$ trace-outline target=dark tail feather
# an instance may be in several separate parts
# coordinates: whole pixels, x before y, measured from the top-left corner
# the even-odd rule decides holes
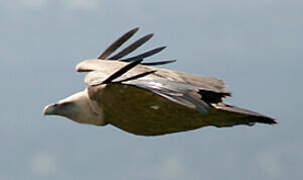
[[[273,118],[265,116],[253,116],[249,115],[248,117],[244,117],[244,119],[246,118],[252,123],[257,123],[272,124],[277,124],[277,123]]]
[[[245,124],[252,125],[255,123],[274,124],[278,123],[272,118],[252,111],[234,106],[224,104],[222,105],[215,106],[215,107],[217,110],[225,112],[229,114],[234,114],[230,117],[235,121],[237,121],[241,124]]]

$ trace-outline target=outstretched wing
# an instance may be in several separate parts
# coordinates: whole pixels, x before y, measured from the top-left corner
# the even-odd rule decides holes
[[[205,113],[209,107],[210,104],[215,103],[222,101],[222,97],[229,95],[229,93],[212,91],[211,89],[196,86],[172,80],[155,75],[158,71],[154,70],[147,71],[147,69],[139,71],[134,68],[143,60],[137,60],[130,63],[126,64],[122,67],[114,71],[109,76],[108,73],[103,73],[99,72],[98,76],[92,76],[88,79],[88,84],[92,90],[92,86],[96,86],[104,84],[119,83],[133,86],[147,90],[166,98],[171,101],[178,103],[189,108],[192,108]],[[96,75],[96,72],[90,72],[94,75]]]
[[[150,39],[153,37],[153,33],[144,36],[126,47],[116,54],[111,56],[112,52],[113,53],[137,32],[140,28],[134,28],[121,36],[108,47],[99,55],[98,59],[85,60],[81,62],[75,67],[78,72],[84,72],[97,71],[92,73],[87,76],[85,81],[89,82],[92,76],[94,80],[97,76],[105,76],[101,74],[105,74],[106,77],[112,72],[118,68],[121,68],[124,64],[120,62],[130,62],[146,58],[162,51],[166,46],[156,48],[138,55],[133,56],[128,58],[123,58],[140,47]],[[138,72],[154,70],[158,71],[154,74],[159,77],[160,77],[174,81],[182,82],[196,86],[198,86],[216,91],[222,91],[225,87],[225,83],[221,80],[215,78],[198,75],[192,75],[180,72],[176,72],[171,70],[165,69],[158,69],[149,67],[155,65],[160,65],[174,62],[177,60],[162,60],[164,61],[150,62],[142,62],[141,64],[147,66],[137,66],[135,71]]]
[[[150,76],[155,79],[166,79],[172,81],[189,84],[190,85],[199,87],[206,90],[217,92],[225,92],[224,89],[225,85],[224,82],[215,78],[206,77],[201,75],[193,75],[185,73],[173,71],[168,69],[160,68],[156,68],[140,64],[136,66],[127,73],[120,76],[120,78],[125,78],[133,76],[139,73],[142,73],[148,71],[157,71]],[[102,61],[95,59],[87,60],[80,63],[76,66],[76,70],[83,68],[91,71],[86,75],[85,80],[86,83],[91,84],[91,82],[101,82],[112,73],[121,68],[127,64],[126,62],[114,61]]]

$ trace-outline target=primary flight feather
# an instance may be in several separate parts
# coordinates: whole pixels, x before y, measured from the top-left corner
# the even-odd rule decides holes
[[[261,114],[224,103],[223,98],[232,94],[224,90],[225,84],[223,81],[215,78],[189,74],[161,68],[155,68],[150,66],[165,64],[174,62],[176,60],[168,60],[152,62],[143,62],[144,59],[161,51],[166,47],[159,47],[132,57],[124,58],[124,57],[137,49],[151,38],[154,34],[148,34],[126,47],[115,55],[111,55],[117,49],[137,32],[139,28],[134,28],[120,37],[95,59],[86,60],[79,63],[76,67],[77,72],[88,72],[84,81],[89,85],[84,91],[77,93],[58,102],[58,103],[46,106],[42,112],[46,115],[56,115],[63,116],[80,123],[102,126],[110,124],[133,134],[151,136],[184,131],[200,128],[205,126],[228,127],[238,125],[252,125],[256,123],[275,124],[275,119]]]

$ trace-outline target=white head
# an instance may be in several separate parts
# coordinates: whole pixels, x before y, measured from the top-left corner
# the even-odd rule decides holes
[[[57,103],[49,105],[44,108],[43,113],[45,115],[56,115],[63,116],[77,122],[82,123],[98,125],[105,125],[105,124],[103,116],[103,112],[99,105],[95,102],[90,99],[87,92],[87,88],[85,90],[72,95],[62,100],[61,100]]]

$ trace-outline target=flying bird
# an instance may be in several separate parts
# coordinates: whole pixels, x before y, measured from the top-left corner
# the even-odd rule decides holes
[[[126,56],[141,46],[151,38],[154,34],[149,34],[132,43],[114,55],[111,54],[116,50],[136,33],[139,28],[134,28],[123,35],[111,44],[105,51],[101,53],[97,59],[91,59],[80,62],[76,67],[76,71],[81,72],[89,72],[85,77],[85,81],[88,86],[82,91],[63,99],[56,103],[45,107],[43,111],[44,115],[56,115],[63,116],[79,123],[103,126],[110,124],[123,130],[136,135],[153,136],[185,131],[191,130],[207,126],[224,127],[229,127],[239,125],[254,125],[255,123],[276,124],[273,118],[248,110],[224,103],[222,99],[232,94],[225,90],[226,85],[223,81],[216,78],[199,75],[193,75],[162,68],[156,68],[152,66],[165,64],[174,62],[176,60],[167,60],[152,62],[143,62],[144,59],[162,51],[165,47],[156,48],[135,56],[126,58]]]

